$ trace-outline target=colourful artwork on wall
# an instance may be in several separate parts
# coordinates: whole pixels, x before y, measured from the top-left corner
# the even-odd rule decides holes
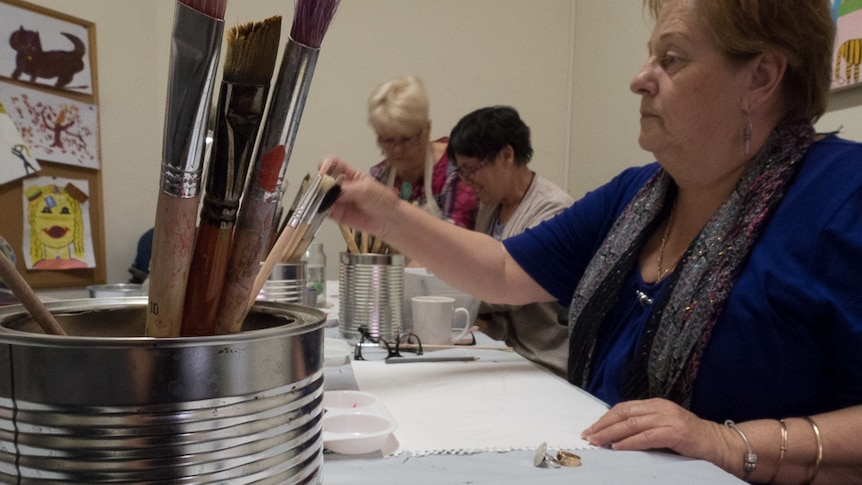
[[[0,2],[0,76],[88,95],[93,95],[93,85],[90,56],[89,25],[70,21],[61,17]]]
[[[100,168],[98,131],[98,114],[96,105],[84,103],[65,97],[50,94],[38,90],[23,88],[7,82],[0,82],[0,100],[25,142],[30,148],[32,156],[40,160],[96,169]]]
[[[0,102],[0,185],[38,172],[41,167],[32,155],[29,146],[25,144],[18,130]]]
[[[23,250],[26,268],[33,270],[62,270],[92,268],[95,264],[89,216],[89,187],[86,180],[75,180],[50,177],[25,178],[24,189],[24,213]]]
[[[833,59],[834,66],[832,82],[831,86],[833,90],[858,86],[862,86],[862,0],[833,0],[832,7],[833,18],[836,23],[837,29]]]

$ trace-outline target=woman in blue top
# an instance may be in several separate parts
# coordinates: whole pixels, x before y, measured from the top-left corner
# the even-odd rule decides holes
[[[767,483],[862,483],[862,299],[856,280],[862,272],[862,145],[815,133],[812,123],[825,111],[830,79],[830,62],[834,31],[827,0],[788,3],[784,0],[644,0],[657,20],[648,44],[648,60],[630,85],[641,98],[639,145],[654,154],[658,163],[628,170],[549,221],[503,242],[433,220],[337,159],[324,162],[325,171],[346,174],[342,195],[330,212],[335,220],[378,235],[407,255],[419,258],[438,276],[484,300],[512,304],[556,300],[570,306],[568,379],[614,406],[582,435],[592,444],[623,450],[668,448],[686,456],[707,460],[749,481]]]

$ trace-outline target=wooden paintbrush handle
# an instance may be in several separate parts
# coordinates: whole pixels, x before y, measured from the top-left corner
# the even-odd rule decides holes
[[[338,226],[344,240],[347,246],[348,252],[356,254],[360,252],[358,247],[355,241],[355,237],[351,232],[349,227],[343,224],[339,224]]]
[[[247,303],[246,311],[250,311],[257,297],[276,265],[281,262],[285,254],[296,245],[307,227],[308,226],[302,223],[296,228],[287,225],[280,235],[258,272],[252,286],[252,290]]]
[[[275,210],[274,204],[251,196],[244,203],[244,208],[247,217],[240,217],[235,226],[230,258],[216,321],[216,333],[223,334],[240,332],[247,310],[247,302],[250,296],[256,297],[251,288],[260,268],[262,254],[267,249],[272,230],[273,217]]]
[[[198,207],[199,197],[189,198],[173,197],[160,190],[157,205],[150,270],[149,303],[147,308],[146,335],[153,337],[176,337],[180,335],[183,312],[183,306],[192,255]]]
[[[66,335],[66,333],[54,317],[17,270],[13,264],[4,254],[0,253],[0,278],[4,283],[13,293],[45,332],[45,333],[55,335]]]
[[[181,332],[181,336],[201,336],[212,335],[214,331],[221,293],[224,283],[228,260],[230,255],[232,229],[220,229],[208,223],[201,223],[197,234],[185,297]]]

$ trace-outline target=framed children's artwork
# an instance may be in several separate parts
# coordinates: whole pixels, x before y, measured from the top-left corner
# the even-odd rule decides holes
[[[832,15],[837,27],[833,59],[834,65],[831,88],[836,90],[859,86],[862,86],[862,35],[862,0],[832,0]]]
[[[32,288],[82,287],[106,282],[106,269],[102,179],[100,149],[95,25],[91,22],[19,0],[0,0],[0,149],[4,152],[0,158],[0,234],[7,252],[13,253],[16,268]]]
[[[100,167],[99,155],[98,124],[98,109],[94,104],[82,102],[75,99],[0,81],[0,101],[9,117],[18,129],[25,145],[29,147],[30,154],[38,160],[96,169]]]
[[[93,23],[57,12],[53,12],[18,0],[3,0],[0,4],[0,37],[4,42],[0,48],[0,76],[16,80],[87,95],[94,95],[93,57]]]

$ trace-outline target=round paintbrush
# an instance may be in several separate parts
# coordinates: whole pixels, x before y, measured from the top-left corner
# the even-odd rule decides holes
[[[213,151],[207,171],[206,188],[185,297],[181,336],[212,335],[230,254],[231,240],[240,199],[246,180],[253,149],[261,124],[270,84],[277,58],[281,26],[281,16],[275,16],[260,22],[251,22],[234,27],[228,32],[226,56],[214,130]]]

